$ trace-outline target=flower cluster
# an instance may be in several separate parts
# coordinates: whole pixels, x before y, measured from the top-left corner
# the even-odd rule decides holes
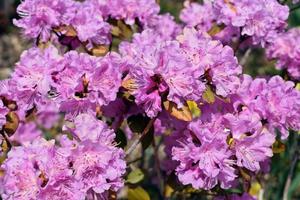
[[[15,25],[23,29],[25,35],[30,38],[39,39],[43,42],[47,42],[54,33],[67,36],[62,43],[70,43],[71,38],[76,36],[78,40],[84,43],[87,47],[89,49],[96,45],[108,45],[111,39],[111,35],[110,33],[112,26],[109,22],[111,19],[120,20],[124,20],[127,24],[132,25],[137,20],[143,25],[147,25],[149,21],[156,17],[159,11],[159,7],[155,2],[155,0],[148,1],[144,0],[106,0],[102,1],[98,0],[88,0],[81,2],[73,0],[56,0],[52,1],[46,0],[27,0],[22,2],[18,9],[18,13],[22,18],[18,20],[14,20]],[[72,47],[77,46],[73,41]]]
[[[285,28],[287,19],[289,14],[289,10],[288,6],[281,5],[278,1],[274,0],[216,0],[213,2],[213,6],[216,17],[218,23],[223,23],[226,25],[241,28],[241,35],[251,36],[254,44],[262,43],[263,44],[272,41],[277,35],[281,31]]]
[[[172,139],[177,139],[177,143],[172,150],[173,160],[178,161],[176,172],[180,181],[184,184],[192,184],[194,188],[211,189],[218,183],[225,189],[231,187],[235,180],[239,171],[238,168],[244,168],[253,172],[260,172],[268,160],[273,155],[272,146],[275,141],[276,133],[276,129],[280,131],[284,139],[288,137],[288,128],[299,130],[300,93],[294,89],[294,83],[283,81],[281,77],[277,76],[271,78],[268,82],[264,79],[254,79],[244,74],[240,87],[230,100],[234,101],[231,104],[218,102],[212,107],[202,109],[212,112],[201,117],[201,118],[189,124],[186,130],[182,130],[182,135],[178,138],[178,134]],[[221,107],[215,114],[214,106]]]
[[[121,46],[121,52],[131,67],[122,85],[132,93],[135,97],[136,103],[144,108],[149,117],[154,117],[162,110],[161,106],[164,95],[170,101],[175,103],[180,107],[184,106],[184,101],[188,100],[201,101],[204,90],[210,86],[216,90],[216,94],[225,97],[234,92],[239,84],[239,80],[238,75],[241,74],[241,67],[239,66],[231,48],[227,46],[223,46],[219,41],[212,40],[210,36],[192,29],[186,29],[184,30],[182,35],[178,36],[177,41],[162,41],[152,30],[147,30],[134,36],[133,43],[123,43]]]
[[[259,116],[261,123],[267,127],[269,131],[273,132],[279,128],[282,138],[288,138],[288,129],[299,130],[299,125],[300,93],[294,87],[294,83],[290,81],[285,82],[281,77],[277,76],[272,77],[268,82],[264,79],[255,79],[253,80],[250,76],[244,75],[241,86],[237,93],[237,98],[234,104],[236,111],[246,112],[244,110],[249,110],[251,116]]]
[[[213,1],[206,1],[202,4],[194,2],[186,1],[185,6],[180,15],[180,19],[188,26],[196,28],[203,31],[211,31],[214,26],[226,26],[220,29],[220,33],[216,33],[216,37],[221,40],[225,40],[231,39],[236,35],[243,35],[247,40],[247,37],[251,37],[253,45],[261,43],[263,45],[266,43],[272,42],[277,36],[280,33],[284,30],[289,13],[289,7],[280,4],[275,0],[262,0],[264,1],[256,0],[253,1],[249,0],[215,0]]]
[[[179,183],[185,187],[191,186],[196,189],[221,191],[242,186],[244,175],[254,176],[267,171],[269,161],[273,154],[272,147],[277,140],[286,140],[290,130],[300,131],[300,93],[294,81],[299,79],[299,29],[284,30],[289,12],[288,8],[274,0],[206,0],[201,3],[186,1],[180,15],[183,24],[178,24],[169,13],[159,14],[160,9],[155,0],[23,0],[18,8],[20,19],[13,21],[28,37],[36,40],[36,45],[23,52],[9,79],[0,81],[0,138],[1,142],[0,177],[0,193],[3,200],[67,199],[78,200],[114,199],[117,192],[123,188],[125,182],[129,184],[120,195],[142,187],[135,187],[141,180],[130,180],[138,159],[125,163],[141,148],[136,148],[140,143],[144,152],[152,143],[156,167],[159,176],[171,176],[175,174]],[[278,59],[277,68],[288,70],[287,81],[280,76],[253,78],[244,73],[238,60],[240,44],[245,39],[252,38],[252,44],[266,44],[267,54],[270,59]],[[227,195],[226,199],[254,199],[244,190],[241,196],[234,194]],[[164,146],[165,160],[160,169],[159,162],[160,145]],[[218,194],[215,199],[225,199]],[[159,169],[168,172],[160,174]],[[124,181],[125,173],[129,180]]]
[[[26,143],[22,146],[13,148],[9,153],[7,159],[2,166],[5,172],[1,185],[4,189],[2,198],[7,199],[74,199],[83,200],[88,192],[97,194],[101,194],[108,190],[116,191],[124,185],[121,176],[125,173],[126,165],[123,159],[124,155],[123,151],[115,147],[113,143],[114,137],[114,132],[101,122],[97,121],[94,117],[87,114],[81,114],[73,121],[77,131],[80,130],[80,135],[74,135],[77,139],[72,141],[65,136],[60,137],[60,147],[54,145],[54,140],[50,141],[41,138],[37,138],[32,142]]]
[[[195,2],[185,1],[184,5],[184,9],[181,11],[180,16],[181,21],[185,23],[187,26],[191,27],[195,27],[200,30],[207,31],[208,31],[212,28],[215,17],[213,10],[212,3],[209,1],[204,1],[203,5]]]
[[[298,28],[293,28],[288,31],[288,32],[280,34],[267,48],[267,54],[270,59],[276,59],[277,61],[276,67],[279,69],[286,69],[291,77],[299,81],[300,77],[300,64],[299,60],[300,50],[299,44],[300,40],[300,29]]]

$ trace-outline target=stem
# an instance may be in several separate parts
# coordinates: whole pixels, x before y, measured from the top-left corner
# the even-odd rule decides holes
[[[251,49],[250,47],[248,50],[247,48],[247,50],[242,58],[241,57],[240,65],[243,66],[245,65],[250,55],[252,50]]]
[[[131,161],[129,161],[128,160],[127,165],[129,165],[141,160],[143,158],[141,157],[135,159]]]
[[[283,196],[283,200],[288,200],[288,196],[289,190],[291,183],[293,175],[294,175],[295,169],[300,158],[299,155],[299,150],[300,140],[298,139],[299,140],[295,142],[297,142],[295,146],[295,150],[293,155],[293,159],[289,172],[285,185],[284,190]]]
[[[154,152],[155,164],[155,171],[156,171],[159,183],[159,188],[162,195],[164,191],[164,184],[162,176],[160,169],[160,162],[158,154],[159,146],[160,145],[156,145],[155,140],[156,139],[153,139],[152,144]]]
[[[154,118],[150,120],[147,125],[145,129],[144,130],[134,142],[127,150],[126,152],[126,156],[127,156],[133,152],[136,148],[138,145],[147,134],[148,133],[150,129],[153,125],[156,119],[157,118]]]
[[[300,8],[300,4],[297,5],[290,9],[290,12],[292,12]]]

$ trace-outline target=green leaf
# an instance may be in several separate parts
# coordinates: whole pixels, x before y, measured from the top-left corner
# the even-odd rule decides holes
[[[214,103],[215,101],[215,95],[209,86],[208,85],[205,91],[202,96],[203,100],[210,104]]]
[[[201,115],[201,111],[196,102],[194,101],[187,101],[187,104],[194,118],[200,117]]]
[[[144,179],[144,174],[141,170],[141,169],[138,168],[130,172],[128,176],[127,177],[126,182],[133,184],[134,184],[138,183]]]
[[[139,186],[135,188],[129,188],[128,191],[128,200],[150,200],[150,196],[149,195],[142,187]]]
[[[296,89],[300,91],[300,84],[299,82],[296,86]]]

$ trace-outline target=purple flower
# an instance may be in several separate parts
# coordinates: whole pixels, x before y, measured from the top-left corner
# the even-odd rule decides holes
[[[265,105],[266,110],[263,114],[263,118],[269,122],[270,129],[274,128],[278,128],[281,132],[283,138],[287,138],[288,134],[288,128],[295,130],[300,130],[300,99],[300,92],[294,88],[294,83],[290,81],[285,82],[282,78],[278,76],[273,76],[268,82],[268,86],[267,93],[265,97]]]
[[[34,122],[30,122],[28,123],[24,123],[20,124],[17,130],[11,138],[10,136],[10,140],[16,142],[20,144],[29,143],[33,142],[36,139],[41,137],[42,135],[42,134],[41,130],[38,129],[36,124]]]
[[[174,102],[181,108],[185,100],[199,100],[204,89],[203,85],[197,79],[197,75],[188,61],[183,55],[178,42],[175,41],[163,42],[158,39],[152,39],[154,33],[152,30],[147,30],[140,34],[136,34],[132,44],[125,43],[123,47],[121,47],[121,52],[132,66],[129,73],[123,83],[125,83],[125,88],[129,90],[135,97],[136,103],[144,108],[149,117],[154,117],[162,110],[161,105],[161,95],[166,94],[168,100]],[[151,39],[146,41],[144,40],[148,35]]]
[[[237,91],[238,96],[235,100],[234,105],[237,110],[246,106],[251,112],[255,112],[251,115],[256,117],[255,113],[259,114],[264,126],[268,128],[271,132],[275,133],[275,129],[279,129],[282,135],[281,135],[283,139],[287,138],[288,134],[288,129],[300,130],[299,124],[300,92],[294,88],[294,83],[290,81],[285,82],[281,77],[277,76],[272,77],[268,82],[264,79],[260,79],[260,78],[252,80],[251,77],[244,75],[240,89]]]
[[[102,3],[102,7],[106,8],[107,13],[113,18],[117,19],[121,19],[125,20],[126,23],[130,25],[134,24],[135,20],[136,19],[137,19],[143,24],[147,23],[148,20],[152,17],[158,14],[158,13],[160,9],[158,4],[153,0],[106,0],[106,2]],[[104,10],[103,8],[104,12],[105,14],[105,8]],[[101,6],[101,2],[100,0],[100,4]]]
[[[126,169],[126,164],[124,160],[124,151],[113,146],[104,145],[100,143],[94,143],[88,140],[87,140],[79,144],[77,148],[73,150],[72,155],[72,159],[75,179],[83,184],[82,190],[86,192],[91,189],[95,192],[100,194],[110,189],[116,191],[123,186],[123,182],[121,176],[125,173]]]
[[[126,168],[126,164],[124,160],[124,151],[114,146],[111,140],[102,138],[95,142],[88,139],[82,142],[69,140],[65,135],[60,138],[60,147],[55,146],[55,141],[48,141],[38,138],[32,142],[23,143],[23,146],[13,147],[9,153],[7,158],[1,167],[5,172],[1,180],[2,195],[3,199],[26,199],[30,200],[35,199],[64,199],[67,197],[73,199],[83,200],[90,189],[99,194],[103,193],[108,190],[116,191],[123,186],[123,181],[121,177],[125,172]],[[99,134],[105,134],[98,129]]]
[[[13,72],[12,77],[9,81],[9,89],[12,95],[14,100],[16,100],[19,107],[22,111],[26,111],[31,109],[35,107],[39,110],[44,104],[48,104],[49,101],[51,101],[56,97],[52,95],[53,86],[52,73],[55,72],[55,68],[60,62],[62,58],[58,53],[57,49],[53,46],[49,46],[49,47],[43,50],[36,48],[32,48],[26,51],[21,55],[21,59],[16,65],[14,73]]]
[[[268,158],[273,156],[272,148],[271,147],[272,145],[275,141],[275,135],[271,133],[266,129],[264,129],[260,132],[255,133],[251,136],[242,136],[238,138],[235,138],[233,146],[234,151],[237,158],[237,165],[241,167],[244,167],[252,171],[259,171],[261,167],[260,166],[260,162],[265,162]]]
[[[40,105],[39,109],[36,113],[36,120],[37,124],[45,128],[49,129],[57,124],[59,120],[60,116],[59,110],[59,106],[57,102],[55,101],[48,101],[41,105]]]
[[[238,138],[245,134],[246,133],[252,133],[258,130],[261,130],[262,128],[261,118],[259,114],[250,110],[243,106],[243,110],[236,114],[228,113],[223,116],[225,120],[224,122],[231,131],[233,138]]]
[[[99,142],[102,144],[112,144],[114,140],[115,136],[115,133],[110,129],[108,127],[105,123],[101,121],[96,119],[94,116],[87,114],[79,114],[74,120],[74,128],[70,128],[66,127],[66,128],[70,129],[75,137],[82,141],[89,140],[93,141],[94,142]]]
[[[68,117],[72,118],[83,112],[95,113],[97,104],[99,106],[107,105],[110,102],[115,100],[118,91],[121,84],[121,75],[118,63],[114,61],[115,56],[109,55],[103,58],[97,58],[83,53],[79,54],[74,51],[72,51],[65,54],[63,64],[58,67],[62,69],[55,76],[56,89],[59,95],[58,100],[60,103],[60,110],[67,113]]]
[[[83,42],[87,42],[87,48],[89,49],[93,47],[93,45],[101,45],[105,44],[106,45],[110,44],[111,41],[110,36],[110,25],[103,20],[102,14],[101,12],[92,1],[84,1],[84,2],[76,4],[76,13],[72,19],[70,20],[70,24],[75,28],[77,35],[78,39]]]
[[[300,29],[298,28],[295,28],[291,29],[287,32],[281,34],[277,37],[275,39],[267,48],[267,55],[270,59],[274,59],[278,60],[276,65],[277,69],[287,69],[288,72],[291,77],[298,80],[300,79],[300,48],[298,44],[299,44],[300,40]]]
[[[219,41],[213,40],[206,34],[201,32],[194,29],[190,29],[186,28],[183,33],[183,35],[179,36],[178,39],[185,54],[189,61],[192,63],[196,73],[201,78],[204,83],[208,83],[214,85],[216,89],[216,94],[220,95],[224,97],[235,92],[238,87],[240,83],[238,75],[242,74],[241,66],[238,65],[237,59],[234,55],[233,50],[228,46],[223,46]]]
[[[179,179],[184,185],[191,184],[194,188],[198,189],[202,188],[207,190],[211,189],[220,183],[222,188],[226,189],[232,186],[236,177],[234,166],[235,162],[231,159],[232,153],[231,151],[226,143],[226,138],[228,135],[228,131],[222,124],[222,120],[221,118],[215,119],[211,122],[204,123],[199,120],[191,124],[190,128],[192,132],[186,132],[188,138],[179,140],[179,145],[172,148],[172,158],[180,163],[179,164],[176,169],[176,173]]]
[[[84,200],[85,198],[85,193],[81,190],[82,186],[82,184],[77,183],[74,179],[70,178],[61,178],[63,179],[59,179],[53,184],[48,186],[39,193],[38,198],[38,199],[49,200],[63,200],[67,199],[78,200]]]
[[[285,28],[287,19],[289,14],[289,10],[288,6],[281,5],[275,0],[217,0],[213,2],[214,10],[216,17],[218,23],[223,23],[228,26],[241,27],[242,29],[242,35],[251,36],[254,44],[270,42],[277,36],[278,32],[282,31]]]
[[[212,4],[210,1],[206,1],[205,0],[203,4],[195,3],[196,2],[191,3],[190,1],[185,1],[184,4],[184,9],[181,11],[180,16],[181,21],[183,21],[187,26],[192,28],[194,27],[202,31],[207,31],[211,29],[213,25],[213,21],[215,20],[215,16],[212,8]]]
[[[181,26],[175,22],[174,17],[169,14],[165,14],[163,15],[155,15],[154,17],[150,18],[145,28],[149,28],[154,30],[158,33],[162,40],[171,40],[175,39],[177,35],[181,32]]]
[[[6,122],[6,114],[7,114],[9,110],[4,106],[2,100],[0,100],[0,127],[2,127]]]
[[[35,38],[40,38],[45,43],[51,36],[51,32],[52,28],[58,27],[62,24],[67,22],[64,15],[69,12],[67,11],[73,7],[74,1],[70,0],[25,0],[18,6],[17,11],[22,18],[18,20],[14,20],[14,24],[19,27],[22,28],[24,33],[27,37],[37,39]]]
[[[5,170],[5,172],[2,183],[3,191],[3,199],[26,199],[30,200],[33,199],[37,199],[37,195],[39,194],[41,187],[45,186],[48,182],[50,180],[48,176],[50,173],[46,167],[51,159],[54,148],[54,141],[48,142],[42,139],[38,139],[33,143],[25,146],[15,147],[9,152],[8,157],[4,163],[1,167]],[[56,168],[52,168],[52,171],[57,169]]]

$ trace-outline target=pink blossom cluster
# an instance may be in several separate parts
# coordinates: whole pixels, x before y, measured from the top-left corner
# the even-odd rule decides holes
[[[233,103],[229,103],[220,102],[215,105],[205,105],[202,110],[210,113],[205,114],[200,118],[192,122],[180,131],[180,135],[177,133],[171,137],[177,139],[177,143],[168,144],[167,148],[172,148],[172,159],[177,161],[176,173],[180,181],[184,184],[192,184],[193,188],[211,189],[219,183],[222,188],[226,189],[230,188],[236,184],[237,179],[238,168],[244,168],[254,173],[256,173],[265,168],[269,158],[273,156],[272,146],[275,141],[276,135],[275,129],[281,130],[282,138],[288,137],[288,129],[299,130],[299,109],[300,95],[293,87],[293,82],[284,82],[279,76],[271,78],[267,83],[265,79],[253,79],[245,75],[242,79],[241,85],[237,92],[232,99]],[[286,109],[290,111],[283,111]]]
[[[239,34],[251,38],[253,44],[263,44],[268,43],[275,39],[279,33],[283,31],[287,24],[286,21],[289,15],[289,9],[287,5],[282,5],[276,0],[216,0],[212,1],[206,0],[203,4],[195,3],[197,2],[190,3],[190,1],[185,1],[185,7],[182,11],[180,16],[181,20],[189,26],[196,26],[198,29],[206,31],[210,30],[215,24],[227,26],[222,30],[226,33],[219,33],[223,37],[227,38],[234,35]]]
[[[123,20],[128,24],[133,25],[137,19],[145,27],[151,19],[151,25],[153,26],[160,22],[159,21],[151,18],[155,18],[159,11],[159,7],[154,0],[149,1],[143,0],[88,0],[81,2],[73,0],[56,0],[52,1],[46,0],[27,0],[22,2],[18,8],[18,13],[22,18],[18,20],[14,20],[15,25],[22,28],[23,32],[27,37],[36,39],[37,38],[44,42],[48,41],[58,28],[66,26],[70,26],[77,32],[77,39],[87,44],[89,48],[94,45],[109,44],[111,39],[110,31],[112,27],[108,22],[110,19]],[[66,30],[63,30],[61,34],[65,34]]]
[[[133,166],[126,163],[131,155],[130,145],[122,146],[117,135],[122,132],[128,144],[134,144],[137,132],[154,132],[151,143],[155,146],[154,137],[162,138],[165,155],[164,165],[159,167],[168,174],[174,173],[182,186],[191,186],[196,189],[210,190],[217,187],[224,190],[239,187],[243,171],[251,176],[268,171],[270,159],[273,155],[272,147],[277,140],[286,140],[290,130],[300,131],[300,92],[293,81],[277,76],[265,78],[253,78],[244,73],[236,55],[236,49],[227,42],[235,37],[251,37],[253,44],[267,44],[267,53],[269,58],[278,60],[277,65],[279,69],[287,69],[293,80],[299,78],[298,28],[284,32],[289,9],[274,0],[224,0],[206,1],[202,4],[186,1],[179,17],[186,25],[176,23],[174,17],[169,14],[159,14],[159,5],[153,0],[88,0],[84,1],[62,0],[24,0],[18,8],[20,19],[13,21],[27,37],[35,39],[37,44],[23,52],[10,77],[0,81],[0,116],[1,144],[7,144],[6,148],[1,148],[0,152],[3,157],[0,168],[0,193],[3,200],[46,200],[51,199],[64,200],[68,199],[81,200],[109,199],[109,195],[124,189],[125,178]],[[245,192],[240,195],[234,194],[224,197],[218,195],[217,199],[249,200],[256,199]],[[133,37],[119,38],[120,42],[115,44],[114,38],[131,31]],[[143,126],[142,119],[146,119],[148,124],[142,130],[134,131],[133,125]],[[216,34],[210,33],[215,26],[224,26],[222,30]],[[99,55],[93,52],[102,48],[106,50]],[[65,44],[72,45],[65,49]]]
[[[125,173],[126,165],[124,159],[124,152],[120,149],[115,147],[114,142],[114,132],[103,123],[92,116],[88,114],[82,114],[77,116],[73,123],[75,130],[71,131],[74,139],[70,140],[66,135],[62,135],[59,140],[60,146],[55,145],[55,140],[46,141],[44,138],[35,137],[31,142],[26,142],[21,146],[13,147],[8,156],[2,167],[6,174],[2,178],[1,185],[3,188],[2,198],[7,199],[66,199],[75,199],[82,200],[90,193],[105,197],[108,190],[117,190],[124,185],[121,176]]]
[[[298,28],[294,28],[284,33],[282,33],[277,37],[275,39],[267,48],[267,54],[270,59],[274,59],[277,61],[276,66],[279,69],[286,69],[290,76],[299,81],[300,77],[300,64],[299,60],[300,50],[299,42],[300,38],[300,29]]]

